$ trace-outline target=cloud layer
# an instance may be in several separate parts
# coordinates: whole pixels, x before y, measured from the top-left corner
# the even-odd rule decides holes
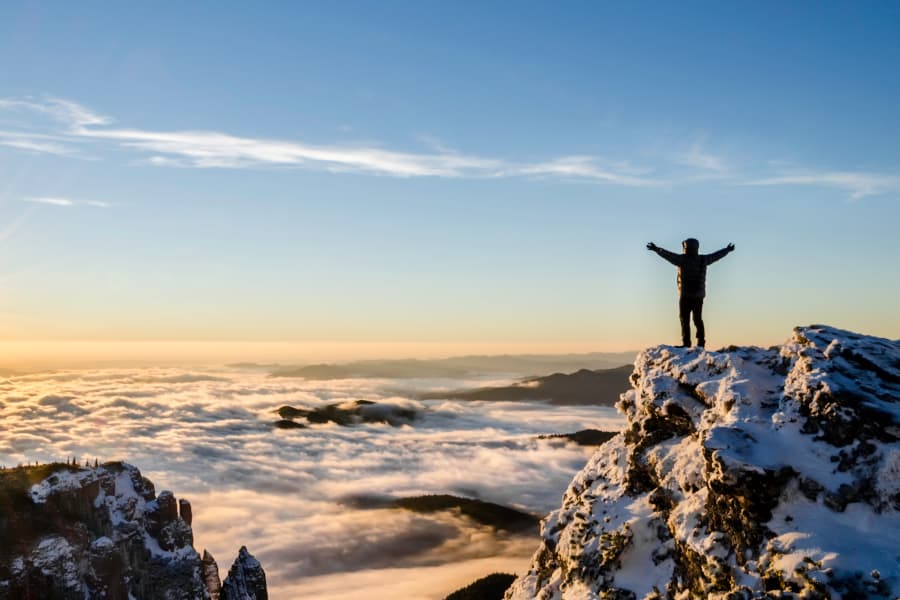
[[[291,597],[289,591],[342,572],[350,587],[376,581],[388,588],[395,586],[398,566],[412,583],[426,572],[446,576],[448,589],[431,589],[432,597],[465,582],[473,565],[494,559],[498,565],[525,559],[533,549],[532,539],[498,533],[453,514],[419,515],[396,509],[362,510],[341,504],[346,497],[379,495],[400,496],[439,493],[473,496],[540,514],[554,507],[573,473],[582,466],[591,451],[555,440],[536,440],[537,434],[569,432],[588,427],[618,429],[622,420],[610,409],[598,407],[552,407],[540,404],[433,401],[421,403],[395,395],[396,380],[341,380],[315,383],[232,370],[198,372],[175,369],[133,369],[61,372],[0,379],[0,465],[77,456],[92,460],[126,459],[135,464],[162,489],[170,489],[193,502],[196,543],[227,563],[239,543],[246,543],[265,564],[275,597]],[[423,416],[411,428],[369,424],[351,428],[324,425],[302,430],[273,430],[274,410],[285,404],[310,407],[359,399],[419,406]],[[479,383],[444,380],[421,382],[435,389]]]

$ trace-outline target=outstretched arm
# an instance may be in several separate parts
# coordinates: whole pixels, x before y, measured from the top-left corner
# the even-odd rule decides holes
[[[647,244],[647,249],[655,252],[662,258],[674,265],[679,266],[681,261],[681,255],[671,252],[665,249],[661,248],[657,246],[652,242]]]
[[[719,260],[724,257],[735,249],[734,243],[729,243],[729,245],[715,252],[705,256],[706,260],[706,265],[711,264]]]

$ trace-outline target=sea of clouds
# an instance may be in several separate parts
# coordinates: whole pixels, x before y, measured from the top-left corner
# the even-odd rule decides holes
[[[195,547],[208,549],[226,570],[240,545],[246,545],[265,565],[272,598],[316,597],[334,600],[367,597],[440,598],[456,588],[495,570],[522,572],[537,544],[537,537],[505,534],[451,513],[417,514],[398,509],[358,509],[346,503],[348,498],[446,493],[477,498],[541,515],[558,506],[562,491],[592,451],[560,440],[536,439],[539,434],[567,433],[586,428],[618,430],[624,421],[610,407],[556,407],[542,403],[417,400],[399,391],[481,387],[487,380],[415,380],[355,379],[320,381],[269,377],[261,371],[221,368],[194,369],[106,369],[40,373],[0,379],[0,465],[78,458],[82,460],[128,460],[157,485],[193,502]],[[279,406],[312,407],[353,400],[367,400],[413,408],[420,414],[411,425],[363,424],[349,428],[331,424],[286,430],[272,427]]]

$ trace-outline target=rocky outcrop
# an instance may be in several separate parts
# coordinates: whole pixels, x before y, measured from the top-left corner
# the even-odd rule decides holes
[[[222,586],[220,600],[268,600],[265,572],[258,561],[247,551],[246,547],[241,547],[237,558],[232,566],[226,579]]]
[[[542,521],[542,541],[529,569],[507,592],[506,599],[543,598],[729,598],[795,597],[804,598],[895,598],[900,596],[900,420],[900,343],[823,326],[799,327],[783,346],[771,348],[733,347],[717,352],[659,346],[638,354],[631,380],[634,388],[623,394],[617,406],[627,419],[626,429],[601,447],[570,485],[560,507]]]
[[[507,386],[495,387],[486,387],[470,390],[428,392],[418,396],[423,400],[449,398],[467,400],[502,401],[540,401],[545,400],[555,405],[598,405],[613,406],[620,394],[628,389],[631,367],[627,365],[615,368],[595,370],[581,369],[573,373],[556,373],[541,377],[531,377]]]
[[[450,512],[464,516],[478,523],[500,531],[512,533],[532,533],[537,531],[539,520],[537,516],[510,507],[476,499],[444,494],[433,494],[398,498],[358,495],[343,498],[343,503],[357,509],[402,509],[421,514],[430,514],[442,512]]]
[[[504,573],[492,573],[448,595],[444,600],[502,600],[505,591],[515,579],[515,575]]]
[[[213,556],[208,551],[204,550],[201,560],[201,576],[206,586],[209,591],[211,600],[219,600],[222,586],[218,570],[218,566]]]
[[[332,423],[342,426],[350,426],[365,423],[382,423],[397,427],[411,424],[422,407],[414,402],[396,400],[392,402],[376,402],[364,400],[357,400],[311,408],[298,408],[290,406],[283,406],[276,410],[281,419],[272,424],[279,429],[306,428],[306,424],[294,422],[294,418],[305,418],[309,424],[317,424]]]
[[[584,429],[573,433],[563,434],[540,435],[537,439],[562,440],[570,441],[582,446],[600,446],[610,439],[616,436],[615,432],[604,431],[593,429]]]
[[[126,463],[112,462],[90,469],[62,463],[0,470],[0,599],[39,598],[66,600],[101,598],[113,600],[193,600],[219,597],[218,567],[208,552],[201,558],[193,547],[192,506],[185,500],[178,501],[170,491],[163,491],[156,495],[153,483],[142,476],[138,469]],[[237,560],[247,562],[253,560],[243,547]],[[264,594],[265,578],[261,578]]]

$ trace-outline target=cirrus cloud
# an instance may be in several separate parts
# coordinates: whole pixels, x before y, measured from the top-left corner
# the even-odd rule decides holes
[[[72,101],[57,98],[0,99],[0,110],[40,116],[50,121],[49,131],[43,131],[28,123],[18,131],[0,131],[0,145],[56,154],[76,154],[80,147],[90,144],[106,144],[120,150],[139,153],[144,162],[158,166],[204,168],[298,167],[337,173],[361,173],[405,178],[416,177],[473,178],[549,177],[585,180],[618,185],[646,187],[666,184],[666,178],[652,169],[635,169],[594,156],[572,155],[535,162],[523,162],[459,152],[441,145],[430,152],[406,152],[387,149],[376,145],[342,145],[312,144],[299,141],[241,136],[215,131],[193,130],[164,131],[115,127],[114,120]]]
[[[840,189],[850,193],[851,199],[858,200],[868,196],[900,191],[900,175],[887,174],[861,171],[821,171],[817,172],[799,172],[783,174],[751,181],[746,184],[757,186],[810,186]]]
[[[82,158],[94,158],[88,151],[109,150],[137,155],[137,162],[155,166],[209,169],[298,168],[335,173],[353,173],[404,178],[430,177],[479,179],[510,178],[552,179],[641,188],[682,186],[711,181],[738,186],[805,186],[831,188],[847,192],[852,200],[900,191],[900,174],[889,172],[834,170],[779,171],[748,176],[755,169],[741,169],[726,157],[713,151],[696,139],[675,152],[664,152],[653,166],[634,166],[630,162],[591,155],[571,154],[539,160],[525,161],[459,152],[442,143],[431,143],[429,136],[421,136],[430,148],[427,152],[398,151],[371,144],[318,144],[301,141],[236,135],[219,131],[197,130],[153,130],[134,127],[117,127],[114,119],[73,101],[54,97],[34,98],[0,98],[0,112],[20,117],[17,127],[0,129],[0,146],[28,152]]]
[[[103,208],[107,208],[111,206],[109,203],[95,200],[75,200],[68,198],[56,196],[54,197],[45,197],[33,197],[24,199],[26,202],[53,206],[68,207],[80,205]]]

